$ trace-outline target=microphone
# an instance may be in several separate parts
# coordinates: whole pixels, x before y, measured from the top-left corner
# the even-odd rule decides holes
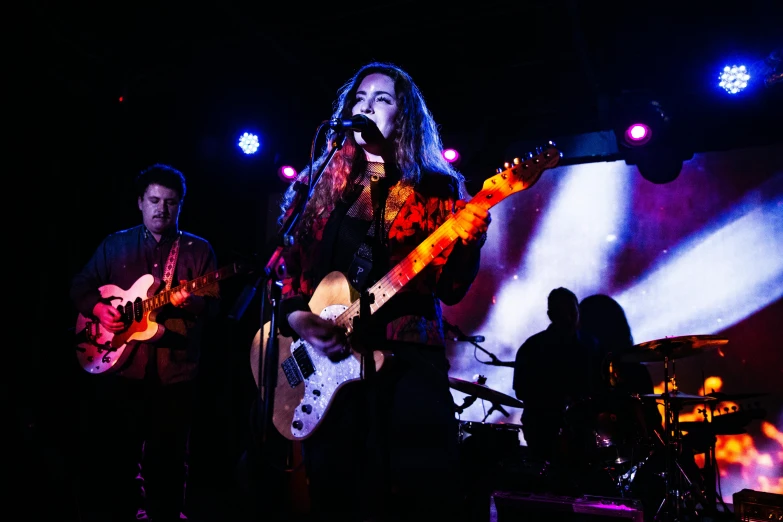
[[[366,116],[361,114],[357,114],[348,119],[340,118],[332,119],[328,121],[328,127],[336,131],[344,131],[346,130],[361,131],[367,130],[375,126],[374,122]]]
[[[476,336],[467,336],[456,326],[443,319],[444,331],[449,332],[450,331],[457,335],[454,337],[447,337],[447,339],[452,340],[458,342],[468,342],[477,343],[485,341],[485,337],[480,335]]]
[[[480,335],[472,336],[468,336],[463,333],[459,327],[450,323],[443,318],[444,333],[453,332],[454,336],[446,336],[446,340],[451,340],[459,342],[469,342],[474,344],[479,349],[485,353],[490,357],[490,361],[482,361],[483,364],[502,367],[515,367],[515,362],[500,361],[492,352],[490,352],[475,343],[480,343],[485,341],[485,337]]]
[[[462,342],[466,342],[479,343],[485,341],[485,337],[480,335],[476,336],[468,336],[460,334],[452,338],[453,341]]]

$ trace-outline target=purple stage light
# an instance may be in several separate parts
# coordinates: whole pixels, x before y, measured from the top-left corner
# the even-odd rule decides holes
[[[624,137],[627,144],[633,146],[638,146],[646,144],[651,139],[652,133],[650,127],[642,123],[633,123],[627,127]]]

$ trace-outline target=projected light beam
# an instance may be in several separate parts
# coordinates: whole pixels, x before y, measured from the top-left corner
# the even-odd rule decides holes
[[[672,253],[673,259],[660,265],[633,287],[615,297],[625,309],[636,338],[648,340],[680,335],[711,334],[728,328],[783,296],[783,198],[754,208],[711,233],[699,235]]]
[[[625,223],[628,213],[629,191],[633,184],[634,172],[619,162],[604,164],[599,163],[559,168],[557,174],[558,190],[549,207],[542,210],[541,224],[530,244],[525,260],[508,275],[520,274],[520,280],[510,280],[501,289],[489,320],[481,329],[493,331],[501,357],[514,356],[520,340],[525,338],[530,332],[545,329],[549,322],[545,312],[547,296],[553,288],[564,286],[581,295],[587,295],[604,286],[605,279],[612,274],[614,267],[612,260],[621,241],[616,240],[627,228]],[[502,237],[490,247],[499,251],[487,253],[485,259],[502,258],[501,246],[516,241],[516,227],[502,222],[510,218],[497,207],[501,223],[494,224]],[[602,183],[595,183],[596,178],[602,179]]]

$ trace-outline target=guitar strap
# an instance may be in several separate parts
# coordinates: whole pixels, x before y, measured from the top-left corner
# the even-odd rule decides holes
[[[373,214],[373,218],[363,242],[358,247],[348,271],[348,278],[354,288],[359,291],[363,291],[368,285],[368,281],[373,265],[373,258],[382,259],[381,252],[383,245],[383,238],[387,236],[393,222],[407,198],[413,190],[412,185],[399,182],[387,191],[387,179],[373,175],[370,182],[370,191]]]
[[[163,281],[165,282],[165,291],[170,290],[177,261],[179,249],[179,241],[181,236],[179,234],[173,243],[166,262],[164,269]],[[158,364],[157,360],[158,354],[158,349],[157,345],[153,344],[148,349],[148,359],[145,371],[145,379],[157,379],[158,375]]]
[[[165,265],[163,279],[165,283],[165,289],[169,290],[171,287],[173,276],[177,261],[178,256],[180,235],[178,236],[172,245],[168,258]]]

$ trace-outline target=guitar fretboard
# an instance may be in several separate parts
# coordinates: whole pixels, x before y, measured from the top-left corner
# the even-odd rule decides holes
[[[233,264],[221,268],[217,270],[194,279],[165,291],[159,293],[144,300],[142,304],[144,312],[151,311],[170,303],[171,294],[182,289],[192,292],[216,282],[229,276],[237,274],[239,270],[237,264]]]

